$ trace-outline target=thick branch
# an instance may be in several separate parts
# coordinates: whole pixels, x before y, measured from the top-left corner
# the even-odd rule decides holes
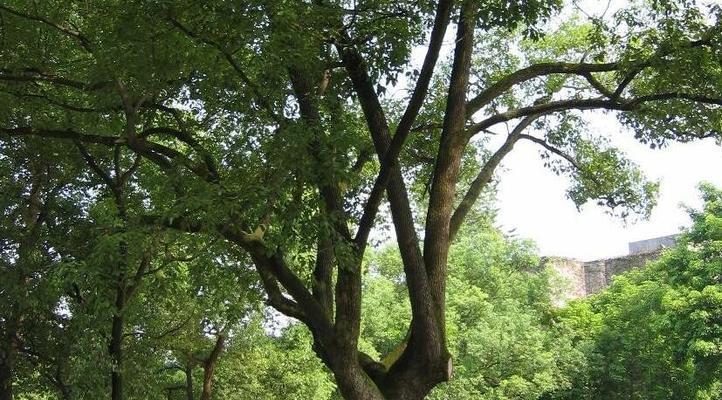
[[[411,306],[414,317],[412,324],[421,333],[425,327],[433,330],[432,303],[428,287],[428,282],[407,192],[398,165],[394,165],[391,169],[389,180],[386,190],[390,205],[395,230],[407,280]],[[338,45],[337,49],[341,55],[345,67],[348,72],[364,113],[379,160],[383,161],[391,140],[386,118],[362,57],[355,48]],[[365,247],[367,243],[359,241],[357,236],[357,247],[360,253]]]
[[[657,101],[674,100],[676,99],[689,101],[699,103],[722,106],[722,97],[714,97],[703,95],[699,95],[682,92],[667,92],[663,93],[653,94],[641,96],[626,102],[626,105],[632,109],[644,103]]]
[[[450,240],[453,240],[466,217],[481,193],[491,180],[496,169],[507,154],[511,152],[515,144],[520,138],[520,133],[541,115],[533,115],[527,117],[519,123],[509,135],[503,144],[486,162],[477,176],[472,183],[464,197],[452,215],[450,227]]]
[[[226,337],[224,333],[219,333],[213,348],[209,356],[203,360],[203,368],[204,372],[203,385],[201,396],[201,400],[211,400],[212,396],[212,382],[215,369],[218,360],[223,350],[224,350]]]
[[[681,92],[668,92],[662,93],[646,95],[631,99],[625,100],[616,100],[600,98],[584,99],[559,100],[515,109],[500,113],[474,124],[468,127],[467,133],[470,137],[479,132],[487,129],[494,125],[514,119],[536,114],[546,114],[555,112],[575,109],[580,110],[600,109],[624,111],[632,111],[638,109],[642,104],[658,101],[672,100],[677,99],[713,105],[722,105],[722,97],[718,98],[704,95],[699,95]]]
[[[270,276],[275,278],[288,292],[299,306],[306,318],[305,323],[320,335],[325,343],[333,343],[331,336],[332,328],[330,322],[326,318],[322,307],[316,300],[301,280],[287,265],[279,249],[272,251],[260,240],[248,234],[236,232],[229,229],[223,229],[221,233],[230,241],[239,245],[249,253],[263,280]],[[292,304],[281,300],[282,307]],[[279,293],[273,289],[269,296]]]
[[[427,214],[424,241],[424,259],[429,279],[429,285],[434,302],[434,330],[429,339],[433,340],[438,354],[432,355],[437,362],[445,355],[445,290],[447,257],[450,244],[449,227],[460,163],[463,151],[468,141],[463,131],[466,119],[466,95],[468,88],[475,29],[477,5],[473,0],[466,0],[462,8],[457,29],[456,43],[441,137],[435,165],[432,186]],[[413,351],[413,345],[407,349]]]
[[[676,49],[701,47],[711,45],[713,36],[719,30],[718,26],[709,30],[702,39],[689,41],[675,47],[661,48],[650,57],[636,64],[626,73],[613,93],[604,87],[593,77],[592,73],[601,72],[620,71],[623,67],[620,62],[602,63],[568,63],[564,62],[552,63],[541,63],[532,65],[514,72],[495,83],[468,102],[467,117],[469,117],[509,89],[516,85],[538,77],[554,74],[577,74],[587,79],[594,88],[604,95],[613,99],[618,99],[627,87],[640,72],[652,65],[654,61],[673,53]]]
[[[176,138],[190,146],[200,157],[204,164],[207,171],[203,171],[196,166],[192,166],[189,162],[189,168],[198,174],[206,175],[205,180],[212,182],[218,182],[220,178],[216,163],[213,157],[208,150],[203,147],[191,134],[185,131],[164,127],[156,127],[145,130],[139,134],[140,137],[146,137],[158,134],[161,135],[168,135]],[[169,158],[186,157],[178,152],[174,152],[174,156],[170,157],[170,154],[166,154]]]
[[[21,82],[44,82],[66,87],[70,87],[84,91],[89,92],[110,88],[114,83],[111,81],[104,81],[89,83],[84,82],[58,76],[32,68],[28,68],[18,72],[14,72],[10,70],[0,69],[0,81]]]
[[[119,111],[121,107],[105,107],[101,108],[87,107],[66,103],[57,100],[45,95],[34,93],[20,93],[7,90],[0,90],[0,92],[22,99],[38,99],[50,104],[66,110],[82,113],[103,113]]]
[[[92,47],[89,39],[76,30],[63,26],[46,18],[40,16],[27,14],[10,8],[4,5],[0,4],[0,10],[2,10],[17,16],[23,18],[43,23],[78,41],[85,50],[90,53],[92,52]]]
[[[503,78],[491,86],[469,101],[467,105],[467,116],[470,116],[479,110],[512,87],[520,83],[542,76],[554,74],[574,74],[584,76],[593,72],[606,72],[616,70],[620,68],[619,63],[604,63],[600,64],[588,63],[571,63],[560,62],[556,63],[541,63],[532,65],[514,72]]]
[[[429,46],[415,87],[406,109],[398,125],[393,138],[385,155],[381,160],[380,170],[365,206],[360,222],[356,238],[357,246],[363,246],[367,241],[369,233],[372,228],[392,170],[397,162],[399,154],[425,99],[437,60],[449,20],[453,1],[440,1],[437,7],[434,24],[431,34]]]
[[[319,231],[318,235],[315,265],[313,273],[313,295],[322,306],[326,313],[329,320],[333,317],[333,302],[332,279],[334,261],[333,246],[332,242],[322,227],[319,227]]]
[[[26,127],[6,128],[0,128],[0,132],[1,132],[10,136],[35,136],[68,140],[78,141],[86,143],[90,143],[99,144],[107,146],[114,146],[118,139],[117,137],[93,134],[85,134],[70,130],[48,129],[36,128],[24,126]]]
[[[131,298],[141,283],[143,278],[146,274],[147,269],[150,265],[151,260],[150,249],[147,249],[144,253],[139,264],[137,269],[131,280],[126,292],[126,297]]]

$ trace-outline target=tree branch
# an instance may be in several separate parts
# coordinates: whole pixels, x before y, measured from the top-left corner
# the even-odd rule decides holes
[[[217,182],[221,179],[214,159],[208,150],[203,147],[191,134],[183,130],[178,130],[166,127],[154,127],[144,130],[138,135],[143,138],[158,134],[168,135],[176,138],[185,143],[198,154],[206,167],[207,171],[204,175],[207,175],[206,180],[210,182]],[[173,157],[169,158],[186,157],[179,152],[175,152]],[[189,165],[192,170],[197,169],[197,167],[193,167]],[[170,156],[169,152],[165,151],[166,156]]]
[[[719,28],[711,28],[700,40],[691,40],[677,47],[660,49],[655,54],[631,68],[614,91],[610,94],[608,89],[602,87],[595,79],[589,80],[593,72],[603,72],[620,71],[623,67],[620,62],[600,63],[568,63],[564,62],[535,64],[513,72],[495,83],[468,102],[467,117],[469,117],[509,89],[518,84],[539,77],[554,74],[575,74],[584,77],[598,90],[604,95],[613,99],[619,98],[627,87],[639,72],[652,65],[653,61],[670,54],[676,49],[700,47],[711,45],[713,36]]]
[[[78,41],[83,48],[89,53],[92,53],[92,47],[89,39],[76,30],[63,26],[46,18],[40,16],[27,14],[10,8],[4,5],[0,4],[0,10],[2,10],[17,16],[23,18],[43,23]]]
[[[466,193],[464,197],[454,212],[451,218],[450,229],[450,240],[454,239],[469,212],[483,190],[491,180],[496,169],[507,154],[511,152],[515,144],[521,137],[521,133],[525,129],[535,120],[541,116],[541,114],[528,116],[522,120],[507,137],[505,141],[490,158],[486,162]]]
[[[319,230],[317,242],[316,257],[313,275],[313,287],[312,289],[313,295],[322,306],[326,313],[329,320],[333,319],[333,307],[334,301],[332,287],[332,279],[334,260],[333,244],[327,233],[321,226]]]
[[[440,142],[435,164],[426,220],[423,255],[429,282],[430,293],[434,303],[434,312],[428,317],[432,319],[432,331],[427,333],[424,339],[430,343],[419,345],[433,348],[436,354],[432,356],[432,362],[446,361],[445,316],[446,268],[450,239],[449,235],[450,221],[461,158],[468,140],[464,134],[464,129],[466,118],[466,95],[468,89],[478,5],[474,0],[466,0],[462,7],[457,28],[456,43]],[[416,343],[411,343],[405,352],[416,351]]]
[[[108,173],[107,173],[97,164],[95,160],[86,149],[79,140],[74,140],[74,143],[80,152],[83,158],[89,166],[102,180],[105,183],[109,190],[114,191],[116,185],[115,183]]]
[[[420,333],[424,330],[423,325],[433,329],[432,302],[429,290],[426,272],[407,192],[398,165],[390,167],[390,175],[386,190],[405,274],[407,281],[414,324]],[[361,106],[380,162],[383,162],[391,141],[387,120],[362,57],[354,47],[337,43],[337,49],[348,73]],[[359,253],[363,252],[367,244],[362,230],[361,235],[357,234],[354,240]],[[363,223],[365,227],[374,222],[368,216]],[[352,42],[348,37],[345,42]]]
[[[578,171],[580,172],[584,172],[583,168],[579,164],[576,159],[571,156],[563,151],[551,145],[542,139],[529,135],[521,134],[519,138],[531,141],[541,146],[550,152],[564,159]],[[589,177],[599,185],[599,183],[593,175]]]
[[[15,72],[5,69],[0,69],[0,81],[25,82],[45,82],[61,86],[69,87],[88,92],[91,92],[103,89],[108,89],[113,85],[113,81],[102,81],[90,83],[75,80],[57,76],[53,74],[41,71],[34,68],[27,68],[19,72]]]
[[[498,81],[469,101],[467,105],[467,118],[478,111],[500,95],[514,86],[520,83],[542,76],[554,74],[574,74],[584,76],[593,72],[603,72],[614,71],[620,68],[619,63],[604,63],[600,64],[588,63],[571,63],[560,62],[556,63],[541,63],[532,65],[514,72],[510,74]]]
[[[112,107],[98,108],[86,107],[65,103],[62,102],[45,95],[32,93],[19,93],[7,90],[0,90],[0,92],[5,93],[18,98],[37,99],[42,100],[52,105],[71,111],[82,113],[102,113],[115,111],[119,111],[121,107]]]
[[[392,140],[384,156],[380,158],[380,171],[375,181],[363,211],[356,237],[357,246],[363,246],[367,240],[375,219],[393,168],[398,161],[399,154],[426,97],[435,66],[439,55],[446,29],[449,23],[453,1],[441,0],[437,6],[434,24],[432,30],[428,49],[417,81],[414,90],[404,113],[398,125]]]
[[[597,80],[590,71],[585,73],[581,74],[589,83],[589,84],[601,94],[608,98],[614,98],[615,94],[606,87],[598,80]]]
[[[624,111],[632,111],[638,109],[641,105],[651,102],[677,99],[713,105],[722,105],[722,97],[718,98],[704,95],[699,95],[681,92],[667,92],[662,93],[646,95],[631,99],[617,99],[619,100],[601,98],[561,100],[538,104],[508,111],[494,115],[486,119],[472,125],[467,128],[467,135],[471,136],[494,125],[514,119],[536,114],[548,114],[553,112],[569,110],[575,109],[579,110],[602,109]]]
[[[64,130],[56,129],[47,129],[22,126],[23,127],[7,128],[0,128],[0,132],[12,137],[17,136],[35,136],[77,141],[88,143],[99,144],[107,146],[113,146],[117,143],[118,139],[117,137],[93,134],[84,134],[68,129]]]
[[[268,249],[262,241],[254,236],[222,227],[221,232],[229,241],[237,244],[247,251],[254,262],[266,289],[270,289],[269,300],[277,302],[279,306],[278,310],[282,312],[290,311],[305,319],[300,319],[323,338],[324,343],[328,344],[333,343],[331,334],[333,330],[330,322],[326,318],[322,307],[308,290],[300,279],[287,265],[279,248],[274,251]],[[293,298],[299,307],[291,306],[290,300],[284,297],[276,286],[271,285],[272,279],[276,279],[288,292]]]
[[[233,70],[237,73],[241,80],[252,92],[256,100],[266,111],[273,120],[282,125],[286,119],[276,113],[273,106],[262,93],[260,88],[251,80],[235,59],[232,53],[227,50],[223,45],[218,42],[203,36],[185,26],[179,21],[168,15],[167,19],[173,26],[191,38],[199,42],[210,46],[216,49],[226,60]]]

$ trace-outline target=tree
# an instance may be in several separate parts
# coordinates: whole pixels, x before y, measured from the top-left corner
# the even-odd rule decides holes
[[[520,139],[539,144],[554,171],[570,175],[574,182],[567,194],[577,205],[594,199],[621,215],[649,212],[656,189],[621,153],[583,131],[584,110],[603,110],[615,113],[641,140],[656,146],[669,141],[720,135],[720,10],[672,0],[633,4],[610,17],[572,18],[557,30],[543,24],[564,12],[561,1],[419,1],[308,2],[252,1],[236,4],[225,2],[32,2],[16,0],[1,4],[4,45],[0,72],[2,140],[13,143],[40,136],[59,148],[81,141],[94,153],[139,155],[142,172],[137,184],[148,197],[137,208],[146,224],[221,237],[252,259],[269,305],[309,327],[317,355],[333,373],[340,392],[348,399],[419,399],[453,374],[446,329],[447,262],[450,245],[480,194],[490,183],[499,164]],[[402,259],[411,315],[398,358],[388,367],[359,350],[363,256],[385,197]],[[511,127],[501,148],[479,152],[476,143],[505,125]],[[436,68],[449,25],[456,28],[453,53],[446,68]],[[386,93],[405,76],[410,95],[392,97]],[[427,49],[419,70],[415,70],[411,52],[420,45]],[[428,189],[409,196],[408,183]],[[537,133],[524,133],[532,125]]]
[[[448,286],[447,329],[449,336],[449,347],[457,365],[454,379],[435,388],[428,397],[432,399],[533,399],[545,398],[571,388],[577,371],[585,366],[585,356],[572,343],[573,336],[568,329],[559,329],[553,317],[555,308],[551,302],[555,280],[553,272],[541,268],[532,246],[526,242],[504,236],[489,224],[482,223],[462,230],[457,241],[450,249]],[[373,355],[388,354],[405,335],[405,322],[410,313],[403,284],[402,264],[396,248],[389,246],[371,257],[364,293],[364,317],[362,325],[362,348]],[[383,304],[390,304],[388,313],[373,313]]]
[[[585,350],[589,365],[574,380],[579,383],[564,398],[666,399],[671,398],[718,399],[722,385],[722,352],[720,346],[722,327],[722,296],[719,283],[722,266],[719,249],[722,237],[722,191],[704,184],[701,191],[705,202],[704,210],[692,212],[694,226],[683,234],[676,247],[667,251],[660,259],[639,270],[634,270],[617,277],[609,289],[590,299],[576,303],[561,312],[561,323],[571,328],[580,348]]]
[[[32,379],[39,382],[48,382],[62,392],[67,389],[61,370],[43,368],[50,354],[40,348],[62,346],[62,338],[50,338],[61,318],[55,313],[58,300],[62,293],[50,277],[58,262],[58,251],[68,228],[77,222],[73,214],[67,212],[80,197],[80,193],[73,189],[80,168],[68,155],[55,149],[44,147],[39,140],[31,140],[23,143],[5,144],[1,147],[0,168],[0,185],[3,189],[0,195],[0,206],[3,210],[0,216],[0,344],[0,399],[13,399],[13,380],[33,375]],[[51,157],[66,160],[65,168],[62,172],[54,168],[48,161]]]

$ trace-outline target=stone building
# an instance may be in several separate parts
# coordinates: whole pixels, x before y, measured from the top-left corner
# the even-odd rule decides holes
[[[591,261],[580,261],[575,259],[559,257],[542,257],[542,263],[553,268],[562,279],[561,287],[557,296],[557,302],[562,304],[569,300],[584,297],[598,292],[611,284],[612,277],[634,268],[643,267],[647,262],[658,258],[663,250],[674,245],[678,234],[666,236],[629,243],[629,254],[625,256]]]

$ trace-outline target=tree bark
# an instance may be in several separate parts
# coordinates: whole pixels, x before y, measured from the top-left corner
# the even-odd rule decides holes
[[[6,341],[8,334],[3,339],[2,348],[0,348],[0,400],[13,400],[13,387],[12,383],[14,358],[14,351],[11,344]]]
[[[123,326],[124,322],[123,313],[125,305],[125,297],[124,278],[121,276],[118,280],[118,286],[116,290],[115,309],[115,313],[112,319],[111,338],[109,348],[109,354],[112,362],[111,377],[111,400],[123,400],[123,378],[122,371],[123,351],[122,347],[123,343]]]
[[[186,384],[185,386],[186,396],[187,400],[194,400],[193,381],[193,363],[189,354],[189,359],[185,367]]]
[[[385,398],[377,386],[360,366],[357,357],[336,357],[336,361],[329,367],[332,371],[340,392],[343,398],[349,400],[385,400]]]
[[[201,396],[201,400],[211,400],[212,394],[213,377],[218,360],[225,346],[225,342],[226,338],[224,334],[219,333],[213,349],[208,357],[204,360],[203,365],[204,375],[202,392]]]

